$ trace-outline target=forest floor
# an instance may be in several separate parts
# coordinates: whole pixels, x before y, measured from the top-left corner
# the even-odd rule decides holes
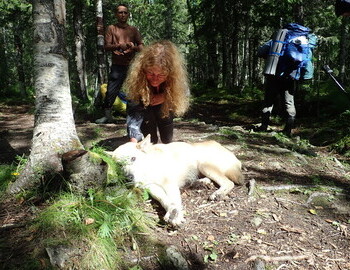
[[[176,246],[188,264],[188,269],[240,269],[244,270],[253,269],[253,265],[260,260],[265,263],[265,268],[254,269],[305,269],[340,270],[350,269],[350,171],[349,160],[331,151],[327,148],[303,143],[302,130],[311,121],[300,122],[292,138],[285,137],[277,131],[282,127],[272,126],[271,132],[257,133],[252,131],[252,125],[258,123],[258,118],[242,118],[238,121],[228,119],[228,115],[236,107],[232,104],[217,105],[209,102],[199,108],[194,107],[189,116],[175,123],[175,141],[194,142],[211,139],[218,141],[234,152],[242,162],[247,185],[235,187],[227,199],[213,202],[208,200],[209,195],[218,188],[213,185],[209,186],[198,185],[183,189],[182,194],[186,224],[176,231],[161,224],[155,231],[155,235],[163,244]],[[29,153],[34,119],[29,106],[1,106],[0,111],[0,163],[9,163],[15,156]],[[30,235],[22,233],[22,223],[36,215],[29,206],[13,200],[4,201],[0,209],[0,238],[3,242],[0,246],[0,270],[1,264],[20,257],[21,250],[31,239]],[[98,144],[110,150],[127,141],[126,136],[124,119],[120,118],[116,124],[97,125],[90,119],[78,119],[76,125],[80,139],[87,148],[94,144]],[[134,255],[144,269],[170,269],[163,267],[155,254],[142,254],[138,256],[130,250],[129,261]],[[161,210],[154,204],[150,204],[150,210],[157,214]],[[6,228],[6,224],[19,225]]]

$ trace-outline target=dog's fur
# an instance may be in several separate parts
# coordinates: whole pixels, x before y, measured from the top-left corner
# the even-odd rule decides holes
[[[210,179],[219,185],[219,189],[210,196],[211,201],[220,199],[229,193],[234,188],[234,183],[239,184],[243,184],[243,176],[241,170],[241,163],[233,153],[215,141],[208,141],[196,143],[175,142],[167,144],[152,144],[148,135],[144,140],[138,143],[129,142],[120,146],[110,154],[117,161],[123,161],[125,173],[130,177],[134,183],[148,189],[152,197],[161,203],[166,212],[164,220],[175,226],[177,226],[184,222],[180,192],[180,188],[190,182],[197,180],[200,174]]]

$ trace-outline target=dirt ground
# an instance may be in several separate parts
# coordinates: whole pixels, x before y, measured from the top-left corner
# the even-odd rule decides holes
[[[193,113],[199,121],[188,119],[175,122],[175,140],[191,142],[213,139],[218,141],[234,152],[243,163],[246,186],[236,186],[231,194],[224,201],[212,202],[208,200],[209,195],[218,188],[213,185],[197,185],[181,190],[185,212],[186,222],[180,229],[174,230],[162,224],[155,230],[162,243],[176,246],[188,263],[188,269],[245,269],[316,269],[329,270],[350,269],[350,208],[349,189],[350,177],[349,160],[328,151],[326,147],[309,146],[302,148],[296,147],[301,139],[296,136],[283,142],[276,139],[276,132],[264,133],[255,133],[250,129],[252,122],[225,121],[225,109],[220,114],[207,107],[207,111]],[[0,163],[9,163],[18,155],[29,153],[33,124],[33,117],[30,106],[1,106],[0,111]],[[13,201],[6,201],[0,208],[0,240],[14,245],[0,245],[0,265],[20,255],[21,247],[30,242],[30,235],[21,235],[21,224],[36,215],[29,206],[25,206]],[[117,124],[98,125],[89,120],[77,120],[77,129],[80,139],[87,148],[96,143],[111,150],[127,140],[125,130],[124,118],[120,118]],[[146,254],[139,259],[143,269],[165,269],[153,254]],[[150,204],[150,208],[155,214],[162,210]],[[265,268],[257,268],[258,261],[265,263]]]

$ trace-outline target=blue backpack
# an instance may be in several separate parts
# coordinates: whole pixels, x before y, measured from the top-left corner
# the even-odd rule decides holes
[[[313,49],[316,45],[317,39],[316,35],[310,33],[310,29],[301,25],[294,23],[287,24],[283,29],[278,31],[280,39],[275,37],[263,46],[261,48],[260,56],[264,56],[262,52],[268,47],[269,49],[264,73],[266,74],[292,78],[296,80],[303,79],[311,79],[313,75],[312,55]],[[280,48],[277,51],[276,48]]]
[[[283,51],[278,64],[277,71],[279,76],[290,76],[296,80],[303,79],[308,79],[312,78],[313,74],[312,55],[312,50],[316,45],[316,36],[310,33],[310,29],[301,25],[294,23],[289,23],[284,28],[288,30],[284,42],[284,46]]]

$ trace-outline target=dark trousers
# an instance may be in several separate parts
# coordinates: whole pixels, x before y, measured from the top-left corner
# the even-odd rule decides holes
[[[154,106],[149,106],[145,109],[144,113],[144,117],[143,121],[141,125],[141,130],[145,138],[149,133],[151,136],[151,142],[155,144],[158,142],[158,137],[157,130],[159,130],[160,139],[162,143],[170,143],[173,138],[173,131],[174,127],[173,122],[173,115],[163,118],[161,112],[161,104]]]
[[[106,109],[108,109],[112,107],[114,103],[116,98],[118,95],[126,77],[128,69],[128,65],[112,65],[111,68],[109,76],[106,95],[104,101],[104,105],[102,106]]]
[[[292,79],[275,76],[266,76],[264,106],[263,104],[262,117],[263,125],[265,124],[267,125],[275,103],[280,95],[283,99],[286,118],[286,120],[295,118],[296,112],[294,101],[294,97],[296,89],[296,83],[298,82]]]

